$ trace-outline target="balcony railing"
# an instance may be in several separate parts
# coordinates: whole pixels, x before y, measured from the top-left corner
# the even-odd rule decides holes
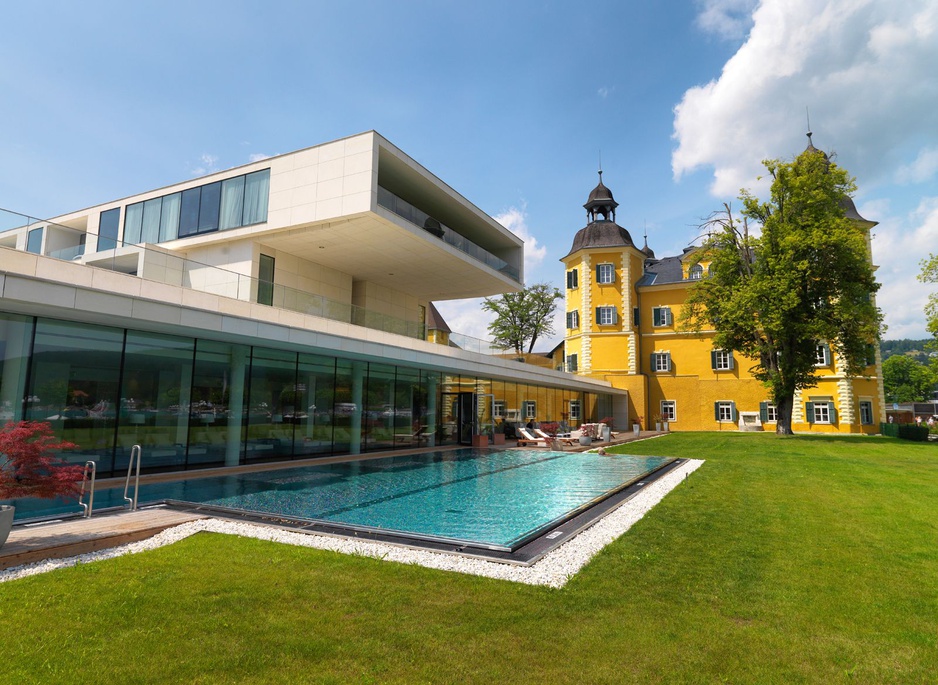
[[[436,219],[379,185],[377,198],[379,205],[442,240],[448,244],[517,282],[520,282],[519,270],[508,263]]]

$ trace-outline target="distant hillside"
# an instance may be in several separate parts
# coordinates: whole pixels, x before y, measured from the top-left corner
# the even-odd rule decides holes
[[[899,340],[885,340],[881,341],[881,346],[882,359],[885,360],[894,355],[906,355],[924,364],[928,363],[930,351],[926,349],[926,344],[933,341],[933,339],[914,340],[906,339]]]

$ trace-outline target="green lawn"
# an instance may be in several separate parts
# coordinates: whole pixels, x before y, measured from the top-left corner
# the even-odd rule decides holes
[[[6,628],[0,661],[0,683],[158,682],[563,683],[683,682],[782,683],[933,683],[938,681],[938,446],[883,438],[708,434],[677,434],[628,446],[629,452],[704,458],[707,462],[619,540],[609,546],[560,591],[216,534],[199,534],[168,548],[0,584],[0,624]]]

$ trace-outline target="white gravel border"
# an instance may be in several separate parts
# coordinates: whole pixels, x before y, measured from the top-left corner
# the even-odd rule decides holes
[[[516,582],[560,588],[605,546],[624,533],[688,476],[703,464],[703,460],[689,460],[684,464],[653,482],[590,527],[547,554],[530,567],[525,567],[451,554],[415,549],[371,541],[296,532],[268,526],[210,518],[185,523],[163,531],[145,540],[95,552],[62,559],[52,559],[11,568],[0,572],[0,583],[63,568],[157,548],[173,543],[201,531],[217,532],[398,562]]]

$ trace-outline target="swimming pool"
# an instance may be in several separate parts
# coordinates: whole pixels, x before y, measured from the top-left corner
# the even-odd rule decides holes
[[[139,502],[182,501],[222,510],[245,511],[306,521],[328,522],[352,529],[394,534],[407,538],[432,540],[494,550],[513,551],[530,540],[671,463],[674,458],[519,450],[462,449],[220,476],[193,478],[175,482],[140,486]],[[123,488],[97,492],[94,508],[122,505]],[[39,511],[21,511],[18,505],[17,516],[38,517]]]

